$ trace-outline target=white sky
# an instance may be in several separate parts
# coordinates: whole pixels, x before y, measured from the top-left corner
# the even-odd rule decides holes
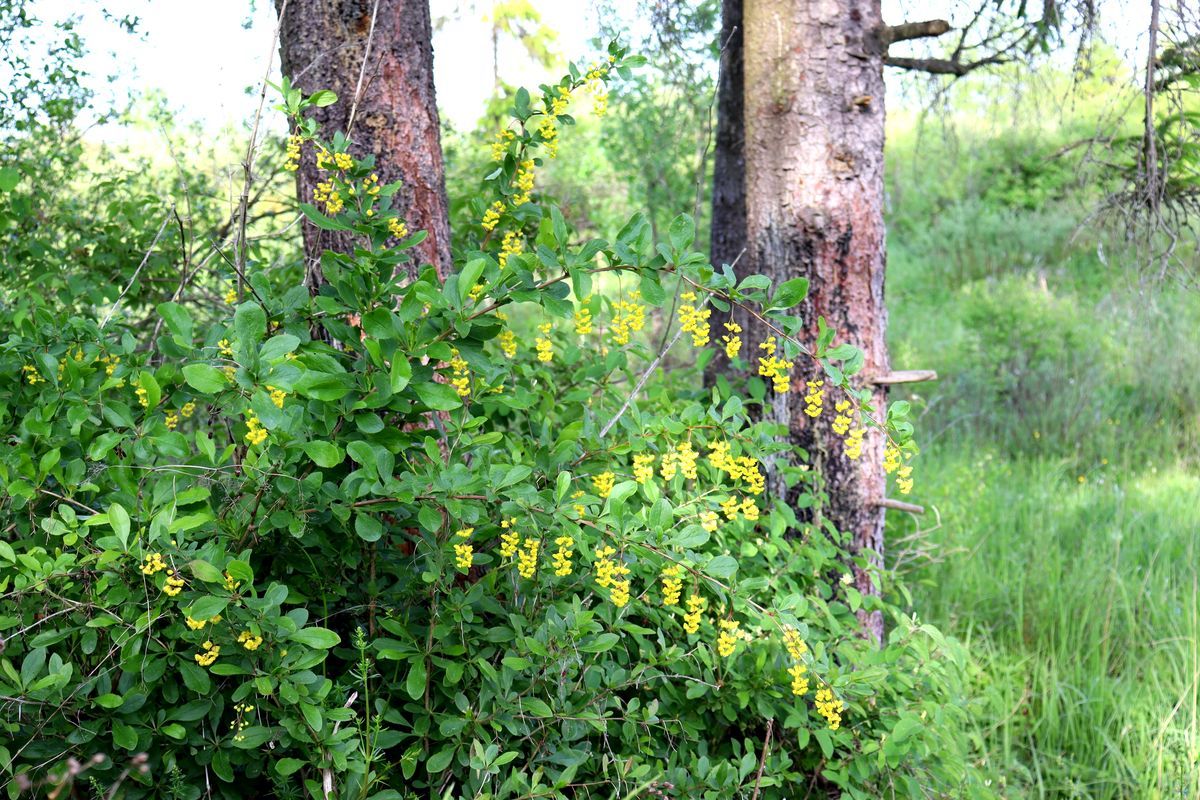
[[[278,79],[278,56],[272,43],[275,21],[273,0],[108,0],[81,3],[75,0],[36,0],[33,10],[48,22],[76,13],[83,18],[82,32],[90,53],[85,64],[100,95],[96,103],[104,108],[136,91],[160,91],[183,122],[196,122],[209,130],[246,125],[257,105],[256,89],[271,58],[273,79]],[[492,56],[489,25],[483,20],[491,1],[431,0],[433,17],[444,21],[434,38],[436,89],[443,116],[460,129],[474,126],[491,87]],[[596,11],[590,0],[531,0],[542,15],[544,24],[558,33],[557,52],[569,58],[586,55],[589,40],[597,34]],[[1106,0],[1102,5],[1108,35],[1123,52],[1134,53],[1145,25],[1145,4],[1132,0]],[[956,23],[955,0],[885,0],[885,18],[889,21],[946,16]],[[554,77],[530,62],[515,44],[501,50],[500,71],[509,84],[534,85]],[[140,36],[130,36],[102,17],[101,6],[117,17],[127,14],[141,17]],[[626,19],[633,0],[619,0]],[[98,132],[101,138],[121,133],[111,130]]]

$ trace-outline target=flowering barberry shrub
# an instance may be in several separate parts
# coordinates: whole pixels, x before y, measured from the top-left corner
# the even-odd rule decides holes
[[[126,797],[550,798],[621,797],[975,796],[986,792],[963,754],[962,649],[881,596],[861,594],[850,582],[844,535],[821,518],[821,476],[796,464],[784,472],[797,500],[790,506],[768,491],[767,470],[792,458],[757,412],[772,391],[805,391],[811,414],[838,413],[848,457],[857,457],[864,437],[889,437],[888,464],[911,486],[912,430],[899,403],[881,420],[854,381],[862,356],[830,331],[813,343],[795,339],[803,281],[780,285],[715,269],[694,248],[692,220],[680,215],[659,243],[639,215],[608,239],[581,240],[536,186],[544,158],[568,158],[573,114],[603,111],[608,81],[637,62],[613,45],[606,58],[514,100],[511,123],[488,144],[495,164],[470,201],[474,222],[456,233],[455,271],[446,278],[409,258],[423,236],[395,212],[368,159],[354,159],[343,136],[323,139],[302,114],[315,101],[283,86],[293,124],[284,159],[315,147],[326,178],[301,206],[306,223],[353,235],[354,252],[324,254],[319,294],[252,262],[244,279],[220,274],[211,296],[237,284],[233,305],[139,298],[140,308],[52,308],[3,316],[0,478],[0,778],[10,787],[63,787],[87,764],[88,778]],[[742,342],[738,327],[711,332],[710,312],[736,304],[762,316],[776,332],[769,342]],[[719,351],[743,367],[754,387],[731,381],[703,389],[701,369]],[[857,612],[883,610],[892,626],[883,648],[861,636]],[[821,363],[825,380],[807,385],[788,376],[801,358]],[[661,349],[692,351],[692,367],[662,371]],[[683,300],[674,326],[665,311],[677,291]]]

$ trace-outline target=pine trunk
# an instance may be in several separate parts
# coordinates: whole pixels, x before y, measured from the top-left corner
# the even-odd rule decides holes
[[[419,263],[432,263],[444,278],[451,266],[448,211],[433,74],[430,9],[427,0],[276,0],[276,12],[283,11],[280,36],[282,70],[305,95],[326,88],[339,95],[336,104],[310,111],[325,138],[348,130],[359,76],[363,75],[352,130],[348,131],[351,153],[360,158],[374,153],[380,183],[404,182],[392,201],[413,231],[426,230],[429,237],[417,248]],[[325,249],[352,252],[354,240],[345,234],[305,225],[304,237],[307,260],[306,283],[314,293],[321,285],[320,256]],[[312,151],[306,147],[297,176],[298,197],[310,203],[314,186],[321,180]]]
[[[864,376],[888,371],[884,293],[885,243],[883,214],[884,114],[883,50],[878,37],[882,24],[879,0],[744,0],[744,81],[742,93],[744,133],[745,251],[736,271],[739,275],[758,273],[771,277],[775,285],[800,275],[810,279],[810,294],[800,309],[806,325],[805,342],[816,342],[818,316],[839,332],[836,341],[853,343],[865,352]],[[796,362],[791,393],[775,396],[769,416],[788,428],[793,443],[808,453],[809,461],[823,476],[829,499],[826,512],[838,529],[851,535],[851,552],[882,566],[885,475],[881,467],[884,439],[879,431],[871,431],[858,461],[846,459],[841,438],[830,429],[836,397],[828,391],[825,412],[814,421],[803,413],[805,382],[821,378],[819,367],[803,357]],[[770,333],[745,313],[733,315],[745,330],[743,354],[756,364],[758,345]],[[880,641],[883,621],[878,613],[862,617],[868,633]],[[855,568],[856,586],[863,593],[878,593],[865,570]],[[886,398],[881,387],[874,392],[877,414],[883,416]],[[714,206],[714,261],[717,255],[719,210]],[[721,259],[740,246],[721,240]],[[778,495],[785,488],[776,476],[772,488]],[[736,212],[728,213],[728,225],[736,225]],[[737,163],[726,153],[724,164]]]

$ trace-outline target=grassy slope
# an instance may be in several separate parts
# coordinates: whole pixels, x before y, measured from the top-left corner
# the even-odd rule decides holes
[[[1083,208],[1073,165],[1043,158],[1073,137],[1069,119],[1058,126],[993,135],[976,129],[969,151],[951,149],[942,137],[925,135],[920,144],[902,126],[893,140],[889,284],[893,361],[898,368],[935,368],[943,380],[916,390],[924,452],[918,460],[917,500],[940,511],[919,521],[931,530],[912,541],[913,520],[892,520],[892,555],[916,557],[902,568],[915,586],[914,610],[970,644],[978,661],[976,735],[988,767],[1009,797],[1180,797],[1200,793],[1196,764],[1200,758],[1197,550],[1200,539],[1200,480],[1196,446],[1200,417],[1200,296],[1170,289],[1138,290],[1131,255],[1110,248],[1103,262],[1091,235],[1072,237]],[[1078,112],[1085,117],[1104,105],[1103,96]]]

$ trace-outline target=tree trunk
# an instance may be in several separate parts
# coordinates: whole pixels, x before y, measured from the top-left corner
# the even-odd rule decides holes
[[[360,158],[373,153],[381,184],[402,180],[403,184],[392,200],[412,231],[427,230],[428,238],[416,249],[418,261],[408,267],[413,274],[419,263],[433,263],[443,278],[451,269],[448,211],[433,70],[429,0],[276,0],[277,12],[283,10],[280,37],[282,70],[305,95],[324,88],[338,93],[337,103],[310,112],[319,123],[322,136],[330,139],[338,131],[347,132],[353,156]],[[325,249],[351,253],[353,237],[305,224],[304,237],[307,260],[306,283],[315,294],[321,283],[320,256]],[[312,150],[306,147],[297,176],[298,197],[311,203],[313,187],[321,180]],[[348,130],[361,73],[362,79],[352,130]]]
[[[743,57],[742,0],[725,0],[722,6],[722,23],[719,41],[722,50],[718,82],[718,117],[715,140],[714,167],[710,237],[710,261],[719,269],[725,264],[733,264],[746,246],[746,220],[743,103]],[[717,326],[718,336],[724,333],[720,326],[721,320]]]
[[[818,316],[839,332],[835,341],[853,343],[865,352],[864,376],[888,371],[884,295],[885,244],[883,215],[884,115],[883,49],[878,38],[882,23],[879,0],[744,0],[744,170],[746,251],[737,267],[738,274],[760,273],[771,277],[775,285],[800,275],[810,279],[810,293],[799,310],[805,322],[804,343],[816,343]],[[807,452],[810,462],[823,476],[829,499],[826,513],[839,530],[849,533],[852,554],[866,556],[871,565],[882,565],[885,475],[882,469],[884,439],[880,431],[870,431],[859,460],[851,461],[844,456],[843,439],[831,430],[835,392],[827,390],[824,414],[814,420],[803,413],[806,381],[823,378],[818,365],[803,356],[797,359],[790,393],[774,396],[768,416],[787,426],[793,443]],[[734,316],[744,329],[744,356],[756,365],[760,344],[770,333],[743,312]],[[726,231],[714,205],[714,263],[732,253],[737,238]],[[878,612],[863,616],[864,627],[879,641],[883,622]],[[866,571],[855,568],[856,587],[865,594],[878,593]],[[878,420],[885,414],[885,395],[881,386],[873,396]],[[782,479],[772,478],[773,493],[783,495]],[[729,226],[735,225],[736,211],[727,213]],[[737,163],[726,153],[724,164]]]

